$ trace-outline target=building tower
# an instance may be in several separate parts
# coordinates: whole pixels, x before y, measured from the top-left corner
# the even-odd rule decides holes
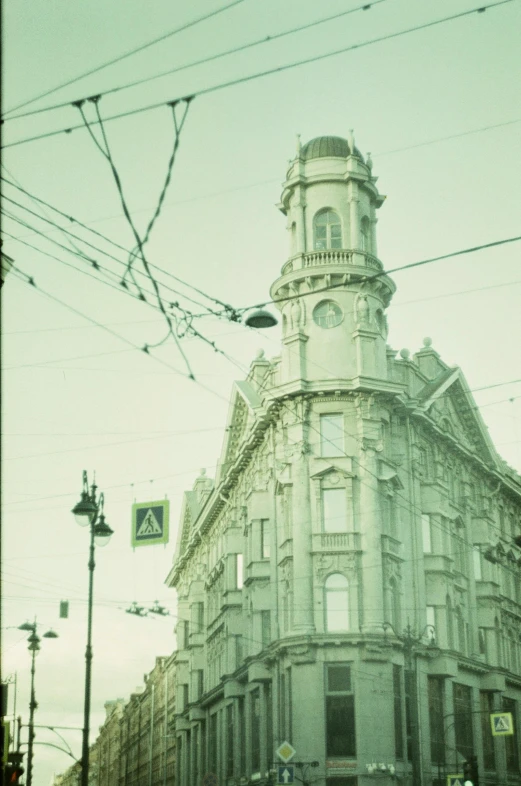
[[[282,317],[282,355],[269,360],[260,352],[245,379],[234,384],[223,447],[215,481],[202,474],[184,500],[175,555],[167,583],[178,590],[175,727],[178,786],[193,786],[209,775],[228,785],[302,781],[320,786],[391,786],[397,778],[409,786],[441,786],[474,755],[489,784],[521,783],[519,735],[492,738],[489,714],[502,710],[521,723],[521,478],[498,457],[459,367],[448,368],[427,338],[418,353],[402,350],[399,357],[387,344],[387,309],[395,289],[376,253],[376,211],[382,204],[369,154],[364,160],[350,132],[348,139],[324,136],[299,146],[284,181],[280,209],[286,217],[291,252],[270,292]],[[285,740],[297,750],[286,773],[276,770],[277,750]]]

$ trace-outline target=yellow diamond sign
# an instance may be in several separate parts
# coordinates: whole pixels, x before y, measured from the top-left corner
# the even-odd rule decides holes
[[[276,755],[285,763],[289,762],[294,755],[295,755],[296,751],[290,743],[285,740],[279,747],[276,751]]]

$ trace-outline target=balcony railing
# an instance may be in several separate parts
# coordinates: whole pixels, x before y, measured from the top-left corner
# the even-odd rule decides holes
[[[288,261],[284,266],[282,270],[282,276],[295,270],[304,269],[324,265],[337,265],[348,266],[367,267],[377,271],[383,270],[383,266],[379,259],[365,251],[359,250],[335,249],[329,249],[325,250],[317,250],[303,254],[299,254]]]

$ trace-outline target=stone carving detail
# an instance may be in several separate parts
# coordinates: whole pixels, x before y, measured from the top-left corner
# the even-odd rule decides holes
[[[356,310],[357,324],[362,327],[367,327],[370,323],[370,308],[367,296],[359,293],[356,299]]]
[[[401,564],[387,555],[384,555],[383,569],[384,577],[384,581],[386,586],[390,586],[391,581],[395,580],[400,586],[401,580]]]
[[[303,305],[298,297],[291,302],[290,307],[290,317],[289,321],[291,330],[298,330],[302,326],[303,322]]]
[[[356,554],[352,553],[345,553],[341,554],[321,554],[314,559],[315,575],[316,583],[323,584],[327,576],[332,573],[341,573],[348,577],[356,568],[357,563]]]

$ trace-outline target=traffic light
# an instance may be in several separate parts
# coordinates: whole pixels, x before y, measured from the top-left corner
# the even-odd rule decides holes
[[[465,784],[469,783],[473,786],[479,786],[479,782],[478,763],[477,756],[471,755],[465,763],[464,762],[463,768],[464,780]]]
[[[14,752],[9,754],[8,762],[5,766],[4,777],[4,786],[18,786],[24,771],[22,764],[23,753]]]

